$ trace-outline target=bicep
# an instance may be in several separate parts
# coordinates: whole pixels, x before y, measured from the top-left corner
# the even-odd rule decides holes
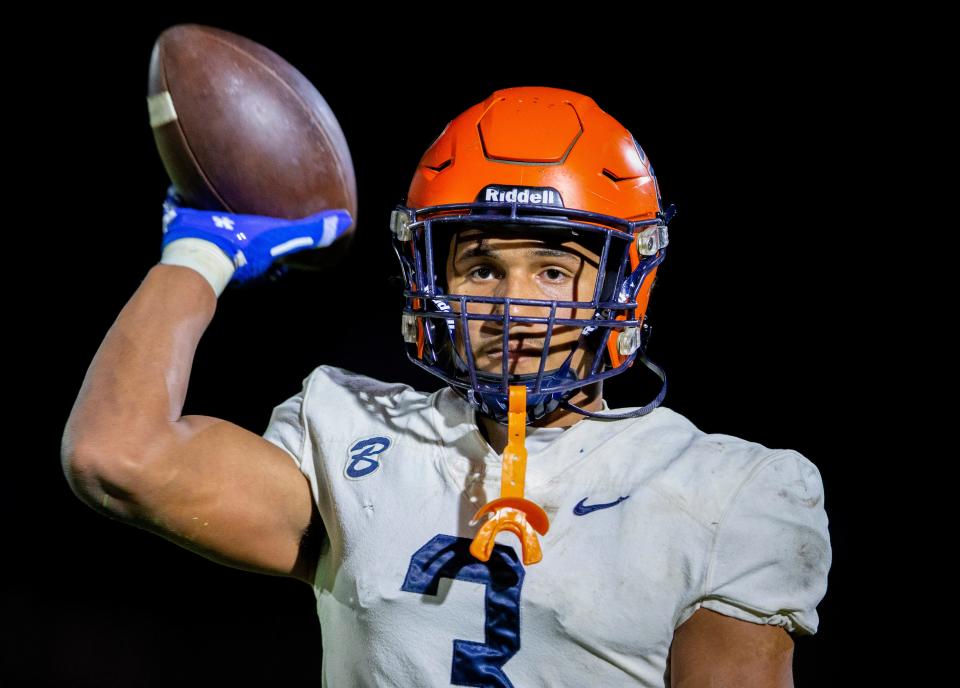
[[[228,421],[200,415],[184,415],[145,449],[135,478],[119,492],[121,502],[113,511],[127,522],[150,531],[221,564],[265,574],[291,576],[310,583],[323,534],[322,523],[313,500],[309,482],[286,451],[262,437]]]
[[[748,622],[700,608],[675,631],[670,652],[670,688],[734,688],[793,688],[792,664],[794,641],[783,627]]]

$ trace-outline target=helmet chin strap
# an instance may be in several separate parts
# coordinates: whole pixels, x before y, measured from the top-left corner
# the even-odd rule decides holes
[[[660,405],[665,396],[667,387],[665,371],[647,358],[642,351],[637,354],[638,359],[662,380],[661,388],[655,399],[644,406],[632,412],[620,414],[598,413],[588,411],[565,400],[560,402],[560,407],[594,418],[608,420],[618,420],[639,417],[647,414]]]

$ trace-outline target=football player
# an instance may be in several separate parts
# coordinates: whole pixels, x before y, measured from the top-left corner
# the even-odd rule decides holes
[[[817,466],[795,450],[771,448],[731,435],[706,433],[662,404],[665,373],[645,356],[646,312],[658,265],[665,259],[672,207],[664,208],[653,166],[634,136],[587,96],[554,87],[501,89],[452,120],[423,155],[404,201],[391,214],[390,227],[405,283],[401,331],[409,360],[447,383],[434,394],[324,364],[309,372],[297,394],[277,405],[262,437],[221,419],[181,414],[192,358],[225,284],[277,277],[268,255],[297,235],[329,244],[350,222],[339,210],[292,222],[245,216],[247,243],[240,247],[201,211],[180,206],[172,189],[165,208],[163,255],[121,313],[90,368],[64,434],[64,469],[76,493],[95,509],[157,533],[225,565],[301,579],[314,589],[322,632],[323,685],[470,686],[792,686],[793,636],[815,633],[832,557],[822,483]],[[658,396],[641,407],[611,409],[602,398],[603,379],[626,371],[638,360],[663,381]]]

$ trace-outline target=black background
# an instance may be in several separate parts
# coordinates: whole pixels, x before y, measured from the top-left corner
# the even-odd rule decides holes
[[[418,159],[450,119],[500,87],[544,84],[586,93],[631,131],[654,163],[664,200],[679,207],[649,312],[653,333],[648,354],[668,372],[667,405],[700,427],[802,452],[820,468],[835,558],[816,636],[796,639],[795,674],[798,686],[842,685],[859,671],[844,642],[861,629],[865,582],[853,573],[855,521],[864,484],[859,472],[872,359],[860,337],[871,319],[862,272],[871,231],[852,195],[865,164],[859,154],[863,107],[872,76],[843,31],[817,22],[769,33],[745,29],[736,17],[693,40],[677,26],[655,25],[644,17],[611,16],[603,27],[511,25],[509,21],[428,27],[412,19],[373,29],[359,23],[195,12],[125,23],[121,30],[91,15],[50,35],[46,62],[38,63],[25,127],[38,133],[19,173],[35,193],[30,231],[39,255],[13,292],[26,350],[10,369],[19,395],[15,431],[34,440],[18,452],[6,502],[9,547],[16,555],[6,569],[3,673],[12,684],[92,686],[320,681],[321,634],[311,590],[300,582],[224,568],[150,533],[99,516],[74,497],[60,471],[58,443],[86,370],[109,326],[159,256],[161,204],[168,183],[148,125],[145,97],[149,55],[158,33],[175,22],[201,22],[244,34],[278,52],[311,79],[335,111],[349,143],[359,183],[358,230],[353,252],[343,264],[322,274],[295,274],[260,290],[225,293],[197,351],[184,413],[218,416],[262,433],[274,406],[296,392],[308,372],[321,362],[433,391],[439,383],[407,362],[402,352],[395,258],[389,243],[388,214],[405,193]],[[646,404],[658,387],[639,365],[604,386],[611,406]],[[359,318],[361,296],[376,300]]]

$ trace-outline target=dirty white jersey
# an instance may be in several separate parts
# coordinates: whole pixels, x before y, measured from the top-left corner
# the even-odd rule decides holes
[[[304,378],[302,391],[275,407],[263,437],[287,451],[307,478],[327,532],[313,584],[322,632],[322,686],[669,686],[668,654],[675,629],[701,607],[749,622],[781,626],[794,635],[815,634],[832,557],[821,477],[816,465],[795,450],[773,449],[729,435],[704,433],[682,415],[662,405],[641,418],[614,421],[584,418],[566,430],[529,428],[526,497],[545,508],[551,527],[541,539],[543,560],[527,567],[521,563],[519,541],[511,533],[501,533],[489,562],[478,562],[467,550],[479,526],[468,525],[477,508],[500,494],[500,460],[479,431],[472,408],[449,387],[431,394],[323,365]]]

